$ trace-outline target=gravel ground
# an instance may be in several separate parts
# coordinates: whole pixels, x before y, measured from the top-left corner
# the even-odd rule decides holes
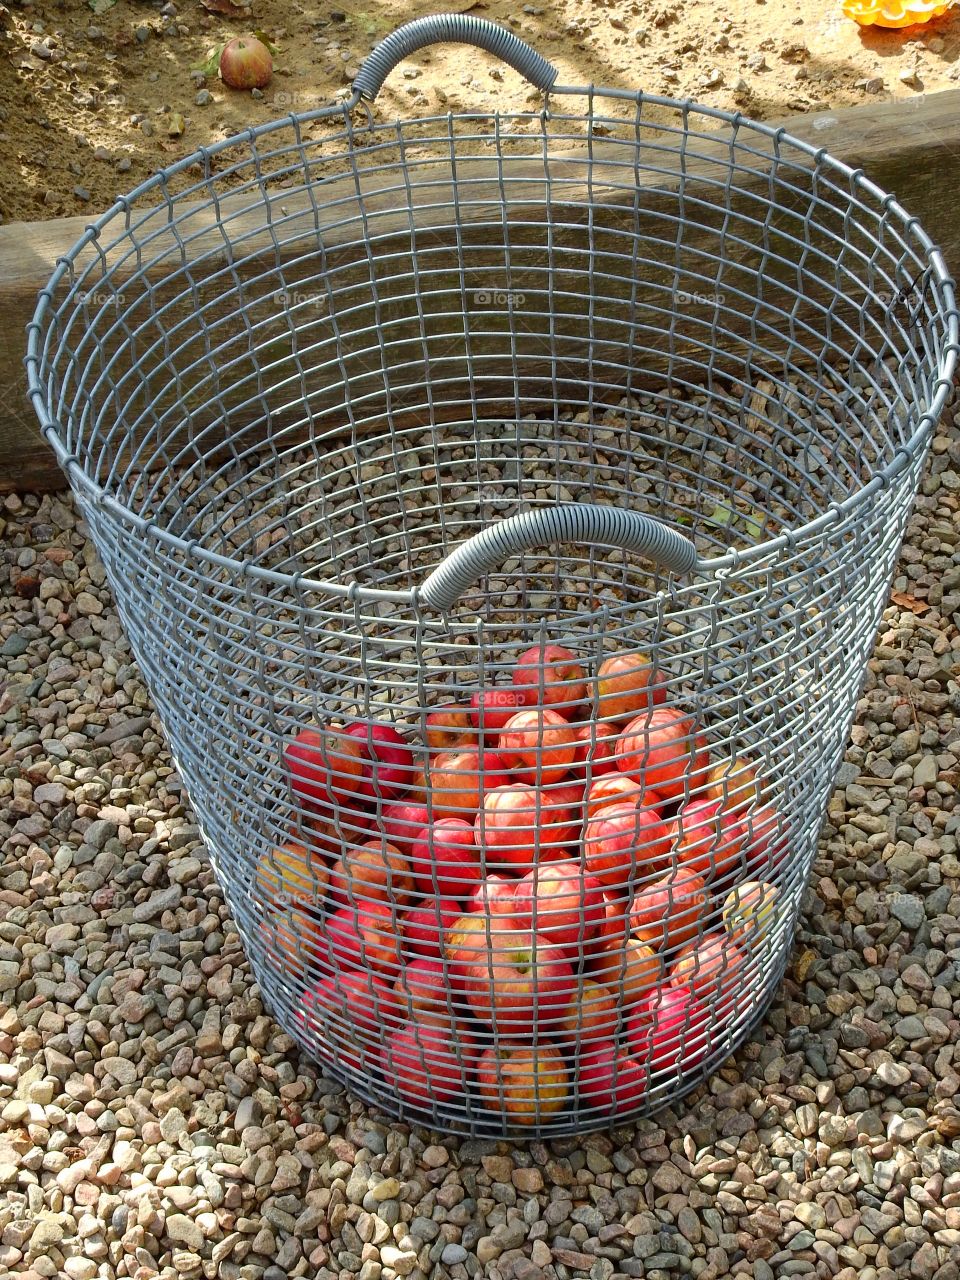
[[[7,497],[0,511],[0,721],[0,837],[0,1269],[25,1277],[220,1277],[224,1280],[349,1277],[615,1277],[839,1276],[844,1280],[952,1280],[960,1269],[960,857],[960,729],[960,414],[937,438],[824,834],[788,981],[759,1033],[682,1109],[613,1133],[525,1146],[444,1138],[389,1123],[304,1062],[262,1006],[90,543],[65,498]]]

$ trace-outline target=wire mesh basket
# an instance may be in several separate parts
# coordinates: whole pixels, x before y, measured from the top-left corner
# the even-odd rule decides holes
[[[346,101],[230,137],[147,181],[90,227],[44,289],[28,338],[29,394],[97,545],[264,998],[303,1049],[362,1097],[401,1117],[479,1134],[563,1134],[627,1121],[689,1092],[745,1039],[783,976],[819,829],[932,430],[948,399],[959,346],[954,291],[941,257],[914,219],[859,173],[779,131],[682,101],[556,84],[556,70],[515,36],[484,20],[443,15],[404,26],[371,54]],[[538,89],[531,111],[381,122],[369,107],[387,73],[412,50],[442,39],[470,42],[505,59]]]

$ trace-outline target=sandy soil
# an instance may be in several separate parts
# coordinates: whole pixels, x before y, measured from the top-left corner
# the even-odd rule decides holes
[[[114,0],[35,0],[1,0],[0,5],[0,219],[29,220],[99,211],[116,195],[205,143],[280,115],[323,105],[347,85],[370,47],[405,19],[446,7],[438,0],[369,0],[364,10],[286,0],[260,0],[230,16],[208,12],[200,0]],[[835,1],[720,0],[712,5],[663,0],[558,0],[554,3],[514,5],[501,0],[472,4],[448,4],[508,24],[560,66],[562,83],[614,85],[685,97],[767,119],[798,111],[908,97],[956,86],[960,77],[960,7],[929,25],[900,32],[864,31],[843,16]],[[440,109],[517,109],[537,102],[536,91],[488,57],[460,46],[420,53],[395,71],[376,106],[384,116],[409,115]],[[279,46],[274,80],[259,100],[192,72],[217,44],[260,28]],[[184,117],[183,135],[170,135],[174,112]],[[231,0],[205,0],[208,5],[227,7]]]

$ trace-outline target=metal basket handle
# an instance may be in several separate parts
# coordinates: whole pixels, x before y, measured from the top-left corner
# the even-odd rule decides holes
[[[404,24],[380,42],[363,63],[353,83],[353,89],[364,99],[371,102],[376,98],[386,78],[399,62],[416,50],[435,43],[463,43],[475,46],[493,54],[519,72],[539,89],[547,91],[558,77],[558,70],[535,50],[510,31],[491,21],[458,13],[445,13],[423,17]]]
[[[466,589],[509,556],[523,550],[575,542],[616,546],[648,557],[664,568],[679,573],[686,573],[696,568],[699,558],[695,545],[689,538],[650,516],[611,506],[578,503],[538,509],[510,517],[485,528],[451,551],[421,584],[417,595],[421,603],[440,610],[450,609]]]

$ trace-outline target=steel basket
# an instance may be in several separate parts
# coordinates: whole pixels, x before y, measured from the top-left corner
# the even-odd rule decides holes
[[[739,116],[638,93],[557,86],[555,69],[512,34],[486,21],[444,14],[405,25],[374,50],[344,102],[262,126],[200,151],[119,199],[58,265],[29,328],[29,394],[98,548],[264,998],[303,1049],[360,1096],[408,1119],[485,1134],[561,1134],[627,1121],[692,1090],[745,1039],[783,975],[824,812],[932,431],[949,395],[959,344],[953,284],[929,237],[893,198],[829,155]],[[414,49],[448,39],[497,53],[536,86],[530,112],[381,122],[369,107],[390,68]]]

